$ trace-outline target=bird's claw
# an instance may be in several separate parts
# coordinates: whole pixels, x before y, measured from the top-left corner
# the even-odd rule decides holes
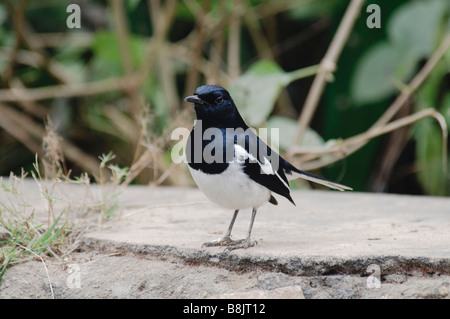
[[[224,237],[213,241],[203,243],[202,248],[205,247],[209,247],[226,246],[225,250],[230,251],[238,249],[245,249],[254,246],[258,244],[257,241],[252,241],[249,239],[232,240],[230,237]]]
[[[223,246],[227,246],[234,241],[228,236],[225,236],[225,237],[214,240],[210,242],[207,242],[203,243],[202,248],[205,247],[212,247]]]
[[[233,243],[228,244],[225,250],[230,251],[238,249],[246,249],[250,247],[252,247],[258,244],[258,242],[256,241],[252,241],[248,238],[244,239],[238,240],[231,242]]]

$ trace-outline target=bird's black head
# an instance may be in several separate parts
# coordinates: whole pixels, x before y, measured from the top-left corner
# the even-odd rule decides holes
[[[197,88],[195,91],[194,95],[186,97],[184,101],[194,103],[194,106],[198,120],[202,120],[205,125],[217,127],[239,127],[246,126],[241,117],[228,91],[220,86],[214,85],[205,85]]]

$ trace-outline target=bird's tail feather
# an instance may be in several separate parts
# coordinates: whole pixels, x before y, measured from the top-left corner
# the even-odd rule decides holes
[[[302,178],[328,187],[334,189],[341,191],[349,190],[353,190],[352,188],[332,181],[315,175],[304,171],[299,170],[295,168],[291,171],[291,172],[286,174],[289,180],[290,180],[298,178]]]

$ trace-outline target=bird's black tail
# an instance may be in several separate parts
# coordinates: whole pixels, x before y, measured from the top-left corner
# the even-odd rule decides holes
[[[285,171],[287,176],[289,180],[295,179],[299,177],[325,186],[334,189],[341,191],[349,190],[353,190],[352,188],[335,182],[319,176],[303,171],[298,169],[292,165],[290,163],[286,162],[286,167]]]

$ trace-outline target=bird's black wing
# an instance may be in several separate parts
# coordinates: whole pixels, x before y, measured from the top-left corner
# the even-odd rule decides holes
[[[220,152],[218,151],[225,148],[225,135],[221,133],[222,134],[213,135],[209,138],[203,138],[203,133],[196,123],[189,136],[185,148],[186,161],[190,167],[208,174],[219,174],[226,170],[229,164],[225,156],[226,155],[224,151]],[[205,148],[210,151],[205,152]]]
[[[295,205],[294,201],[290,195],[290,190],[288,181],[283,168],[279,165],[282,160],[280,156],[263,142],[260,138],[249,129],[242,134],[236,134],[234,137],[234,157],[236,161],[242,164],[244,172],[254,181],[266,187],[273,192],[285,197]]]
[[[245,143],[242,142],[243,138],[237,144],[242,145],[249,154],[249,159],[255,159],[244,166],[246,172],[252,179],[265,186],[274,192],[286,197],[293,203],[290,193],[288,180],[299,178],[305,179],[340,191],[352,190],[352,188],[313,174],[298,169],[281,157],[278,153],[274,151],[268,146],[255,134],[249,129],[245,136]],[[258,173],[258,165],[260,170]]]

